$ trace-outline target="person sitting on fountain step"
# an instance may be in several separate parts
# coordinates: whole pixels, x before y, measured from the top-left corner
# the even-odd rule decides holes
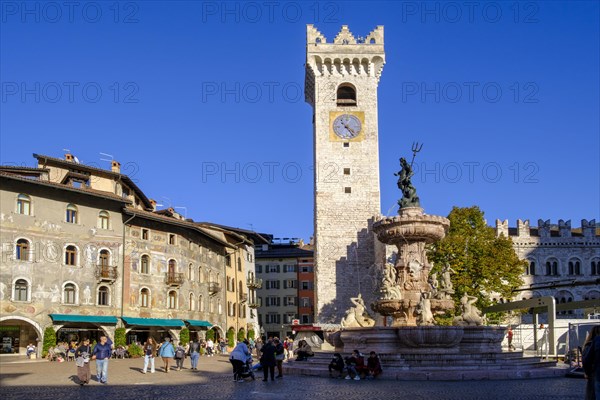
[[[330,363],[328,367],[329,371],[329,376],[330,378],[334,378],[333,371],[337,372],[336,376],[335,377],[340,378],[342,376],[344,368],[344,361],[340,353],[335,353],[333,358]]]
[[[298,348],[294,350],[294,353],[298,355],[297,356],[296,361],[307,361],[308,357],[312,357],[315,355],[314,354],[311,347],[306,341],[307,340],[301,340],[298,344]]]
[[[369,358],[367,360],[367,365],[368,377],[375,379],[373,378],[375,378],[382,373],[382,369],[379,357],[375,351],[371,351],[370,354]]]
[[[368,371],[366,367],[364,362],[364,358],[358,350],[354,350],[351,356],[345,358],[348,373],[345,379],[348,380],[352,379],[356,380],[360,380],[360,375]]]

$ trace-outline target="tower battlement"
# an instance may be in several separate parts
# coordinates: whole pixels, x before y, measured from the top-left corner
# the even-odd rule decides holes
[[[378,26],[364,38],[357,38],[352,34],[347,25],[343,25],[333,42],[328,43],[326,37],[310,23],[307,27],[307,40],[306,81],[305,85],[306,101],[314,105],[314,99],[311,94],[315,89],[315,79],[319,77],[374,77],[378,83],[385,63],[384,40],[384,26]]]
[[[546,238],[557,237],[561,238],[578,237],[592,238],[600,236],[600,228],[596,223],[595,218],[589,221],[585,219],[581,220],[581,228],[571,228],[571,221],[558,220],[558,224],[552,224],[550,220],[546,220],[538,219],[538,227],[530,227],[529,220],[523,221],[519,219],[517,222],[517,229],[509,228],[507,220],[496,220],[496,234],[500,235],[523,238],[533,236],[537,236],[541,238]]]

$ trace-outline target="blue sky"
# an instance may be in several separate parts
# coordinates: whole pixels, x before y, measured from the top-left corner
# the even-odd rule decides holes
[[[100,152],[111,154],[150,197],[199,221],[212,221],[287,237],[309,238],[313,232],[312,109],[303,99],[306,23],[313,23],[331,41],[344,23],[357,36],[365,36],[378,25],[385,25],[386,64],[379,86],[379,122],[382,213],[394,214],[399,193],[393,176],[400,156],[409,156],[412,141],[425,143],[417,158],[414,182],[427,213],[447,215],[452,206],[480,205],[491,225],[497,217],[516,225],[516,219],[573,220],[573,226],[580,226],[580,219],[600,219],[599,32],[599,2],[219,2],[23,2],[1,1],[0,78],[0,161],[5,164],[34,166],[33,152],[62,157],[67,148],[85,163],[110,168]]]

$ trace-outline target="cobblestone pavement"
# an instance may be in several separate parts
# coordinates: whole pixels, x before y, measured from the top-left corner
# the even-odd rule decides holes
[[[413,400],[452,399],[460,400],[477,399],[583,399],[585,382],[581,379],[558,378],[525,380],[497,381],[432,382],[422,381],[351,381],[321,378],[289,376],[274,382],[262,382],[262,373],[257,374],[256,381],[237,383],[232,380],[231,367],[226,356],[201,357],[198,371],[189,370],[189,360],[185,360],[185,370],[163,373],[161,360],[157,360],[157,371],[153,374],[142,374],[143,359],[110,360],[109,369],[109,384],[103,385],[95,381],[95,366],[92,366],[92,383],[81,388],[77,383],[75,362],[65,363],[38,361],[7,362],[0,359],[0,395],[2,399],[50,399],[59,400],[88,398],[129,399],[245,399],[270,400],[275,399],[296,400],[341,399],[345,400],[364,399],[409,399]]]

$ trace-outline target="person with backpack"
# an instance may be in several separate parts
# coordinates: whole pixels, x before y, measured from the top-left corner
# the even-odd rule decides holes
[[[200,353],[199,354],[200,346],[200,345],[197,339],[193,339],[188,345],[188,354],[190,357],[191,365],[191,369],[193,370],[197,370],[197,367],[199,359]]]
[[[174,356],[176,363],[177,371],[181,371],[184,361],[186,354],[185,348],[182,345],[180,341],[175,350],[175,356]]]
[[[164,367],[165,373],[169,373],[169,363],[173,358],[175,354],[174,346],[170,342],[170,337],[165,337],[163,342],[160,347],[158,354],[162,359],[164,363]]]

